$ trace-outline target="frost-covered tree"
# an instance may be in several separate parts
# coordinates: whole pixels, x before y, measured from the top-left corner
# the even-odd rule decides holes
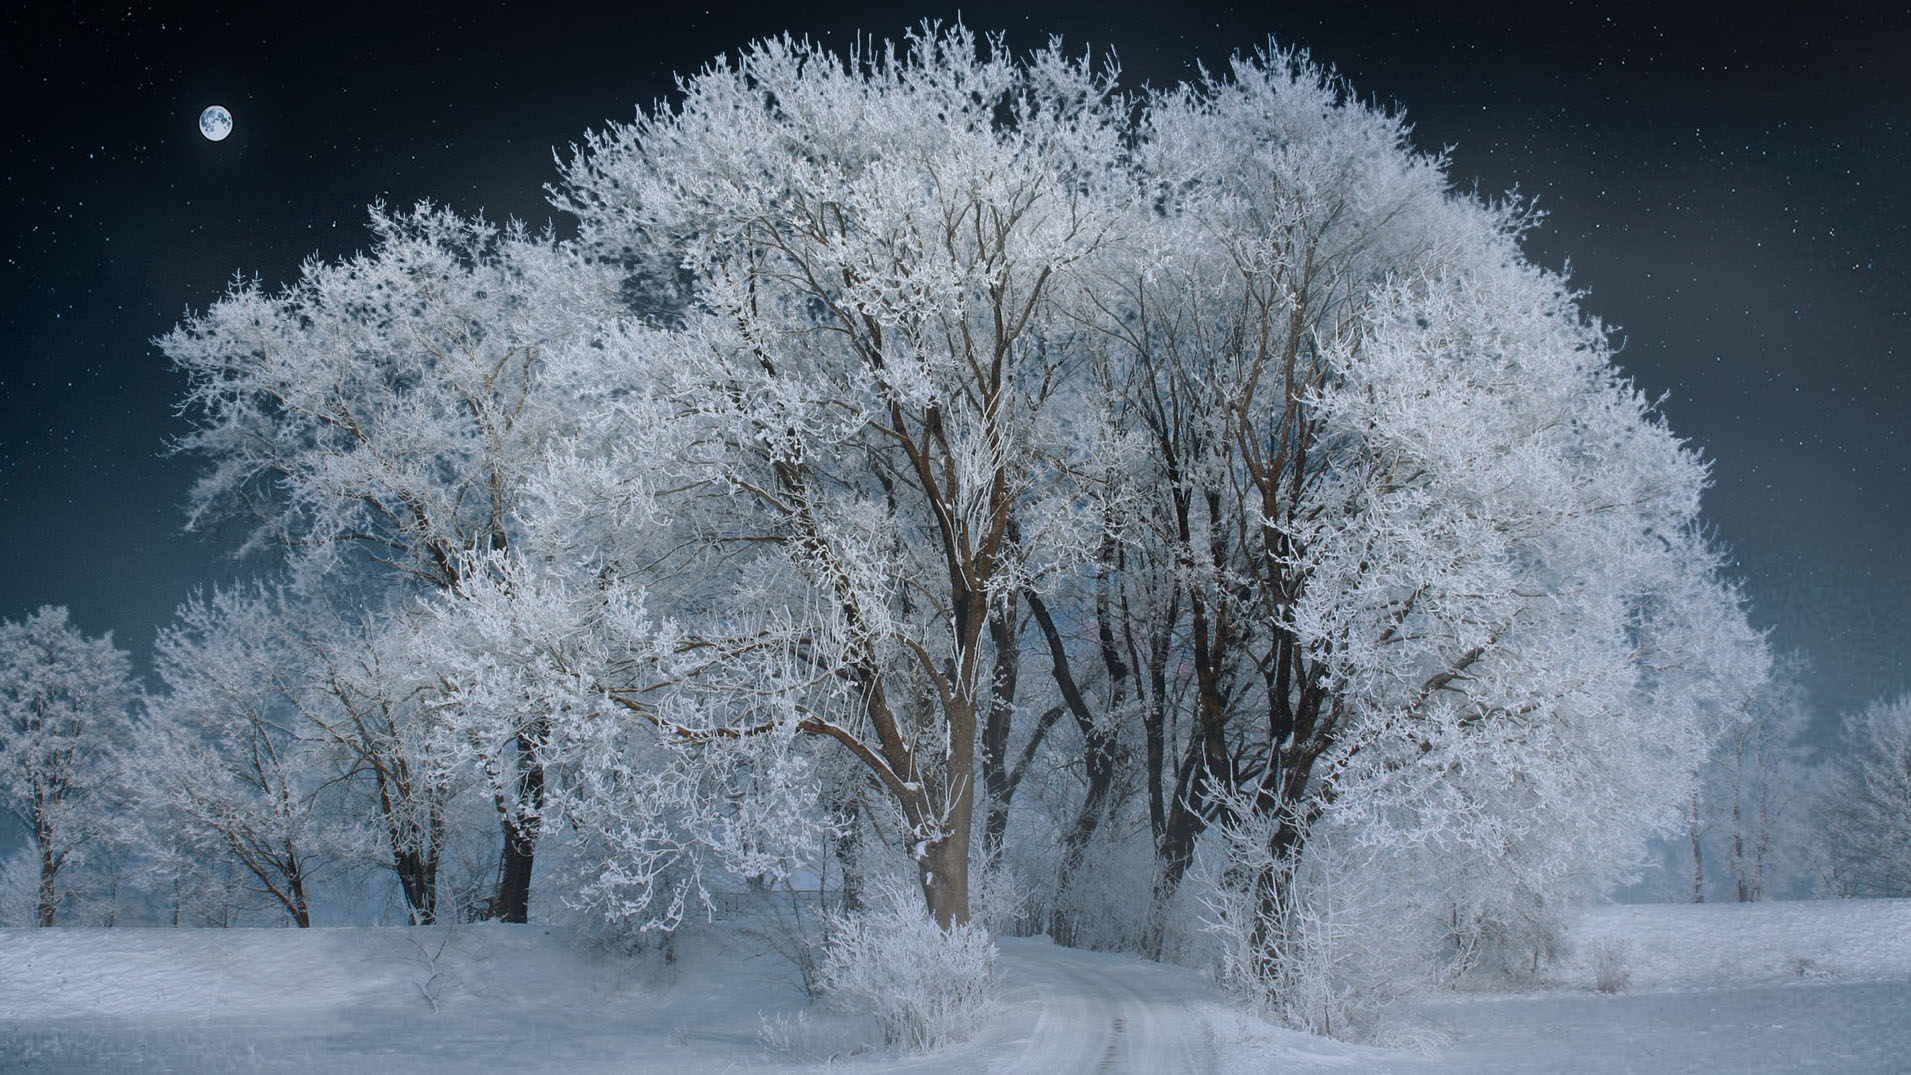
[[[1765,679],[1763,645],[1746,624],[1735,591],[1717,579],[1717,556],[1693,536],[1704,470],[1611,366],[1602,329],[1581,319],[1558,279],[1521,264],[1508,244],[1499,258],[1381,291],[1360,328],[1329,350],[1339,376],[1317,399],[1325,447],[1343,459],[1321,485],[1319,514],[1289,530],[1306,584],[1288,622],[1331,686],[1315,736],[1326,768],[1316,789],[1294,788],[1291,768],[1278,789],[1300,822],[1332,813],[1360,820],[1364,840],[1397,827],[1405,839],[1421,824],[1449,839],[1484,839],[1480,853],[1517,849],[1529,870],[1540,846],[1580,867],[1621,864],[1642,830],[1669,820],[1667,790],[1688,787],[1738,685]]]
[[[1804,685],[1805,667],[1799,655],[1789,655],[1774,661],[1770,680],[1743,683],[1739,702],[1729,706],[1729,722],[1712,753],[1687,812],[1685,832],[1667,846],[1668,889],[1696,900],[1723,898],[1742,902],[1768,899],[1797,889],[1808,872],[1815,839],[1813,789],[1816,769],[1803,739],[1810,723],[1809,701]]]
[[[230,514],[255,524],[247,547],[273,543],[291,549],[293,570],[306,582],[331,576],[343,588],[375,582],[446,592],[455,589],[467,553],[509,548],[523,477],[576,413],[543,393],[547,351],[603,322],[612,292],[608,276],[571,256],[549,236],[531,235],[516,223],[501,229],[428,204],[407,213],[372,212],[373,249],[336,263],[308,260],[298,281],[278,293],[245,281],[157,342],[189,382],[182,408],[194,424],[177,447],[207,461],[193,494],[194,523]],[[544,716],[529,712],[510,715],[511,728],[491,762],[516,773],[514,795],[499,800],[502,849],[493,913],[509,922],[525,920],[543,791],[535,756]]]
[[[562,837],[545,890],[588,923],[628,940],[675,929],[687,913],[709,906],[711,875],[778,883],[815,854],[829,824],[820,805],[815,752],[800,749],[793,726],[733,735],[701,734],[691,722],[707,710],[761,715],[791,690],[790,673],[748,658],[744,666],[758,681],[718,680],[706,668],[695,689],[682,691],[652,680],[643,717],[617,701],[613,693],[633,675],[678,674],[678,661],[705,662],[702,645],[650,620],[644,601],[656,595],[601,576],[597,585],[576,586],[574,573],[514,554],[472,564],[456,597],[436,602],[412,652],[439,673],[445,686],[431,704],[441,727],[437,748],[454,768],[477,769],[479,787],[495,795],[509,792],[484,762],[482,745],[494,715],[529,705],[549,715],[551,732],[540,746],[539,761],[549,778],[545,818]]]
[[[438,921],[441,875],[448,842],[470,827],[459,793],[478,782],[470,767],[443,753],[435,723],[443,678],[417,659],[416,616],[354,612],[257,585],[195,598],[181,607],[176,625],[160,632],[155,666],[166,690],[151,697],[129,785],[145,808],[154,855],[179,894],[228,888],[230,878],[282,908],[297,925],[309,925],[313,881],[367,867],[391,872],[406,916],[417,925]]]
[[[663,609],[686,635],[670,670],[616,696],[633,710],[680,726],[685,738],[734,741],[787,728],[826,738],[856,757],[899,816],[932,914],[944,926],[967,920],[979,732],[995,682],[990,613],[1094,545],[1093,521],[1082,517],[1077,466],[1102,448],[1097,412],[1077,374],[1092,344],[1080,320],[1091,307],[1080,268],[1114,237],[1110,192],[1121,142],[1107,79],[1051,50],[1019,65],[962,30],[913,34],[906,50],[872,48],[843,59],[789,40],[762,43],[685,81],[681,102],[592,137],[565,171],[559,203],[579,215],[583,242],[620,264],[658,250],[681,263],[692,296],[678,328],[640,341],[652,351],[654,412],[692,431],[676,464],[705,516],[699,547],[726,550],[735,581],[713,617]],[[797,685],[768,703],[746,683]],[[666,718],[663,700],[686,707]]]
[[[1846,716],[1841,756],[1834,761],[1830,778],[1819,799],[1819,815],[1825,827],[1824,840],[1840,880],[1859,896],[1911,896],[1911,694],[1875,703],[1861,712]]]
[[[303,685],[302,655],[296,651],[282,602],[259,590],[245,587],[196,597],[180,607],[176,624],[160,632],[155,647],[155,670],[165,690],[149,698],[128,778],[130,792],[144,815],[157,870],[183,903],[202,890],[224,889],[232,876],[279,908],[299,927],[311,926],[311,887],[315,875],[332,863],[319,796],[329,779],[298,718],[297,700]]]
[[[329,606],[306,607],[295,641],[301,654],[303,675],[297,702],[302,734],[318,745],[341,797],[355,806],[347,811],[360,825],[360,858],[390,869],[409,921],[420,926],[441,921],[448,848],[471,840],[468,800],[482,786],[501,816],[510,816],[520,803],[517,782],[525,768],[504,763],[522,756],[501,747],[517,737],[523,712],[540,712],[520,705],[491,720],[488,731],[447,727],[445,698],[454,688],[451,671],[423,659],[422,616],[408,607],[344,610]],[[483,911],[483,901],[468,893],[460,896],[460,913]],[[453,735],[464,749],[452,747]]]
[[[1439,163],[1410,153],[1402,121],[1347,100],[1346,89],[1310,65],[1281,53],[1238,61],[1227,75],[1155,94],[1143,114],[1136,152],[1141,197],[1129,225],[1142,256],[1104,265],[1099,297],[1119,315],[1105,378],[1121,397],[1121,421],[1150,448],[1148,456],[1115,476],[1113,521],[1121,537],[1119,595],[1079,619],[1107,624],[1113,605],[1141,709],[1150,820],[1160,861],[1157,897],[1165,905],[1191,863],[1197,842],[1235,787],[1264,773],[1270,787],[1294,769],[1302,786],[1319,744],[1326,671],[1280,622],[1305,586],[1291,528],[1318,513],[1316,490],[1341,463],[1324,445],[1313,396],[1335,375],[1324,349],[1355,325],[1372,289],[1395,275],[1420,271],[1429,257],[1492,239],[1499,219],[1482,207],[1446,199]]]
[[[1486,943],[1544,953],[1561,905],[1597,893],[1637,857],[1642,834],[1670,825],[1727,713],[1735,685],[1763,681],[1765,655],[1734,590],[1717,578],[1717,556],[1693,536],[1704,470],[1611,366],[1602,330],[1581,318],[1560,281],[1520,260],[1507,232],[1477,234],[1464,260],[1374,288],[1359,322],[1322,348],[1329,375],[1297,403],[1315,425],[1305,449],[1322,467],[1279,533],[1286,604],[1273,606],[1274,637],[1293,663],[1292,711],[1276,703],[1267,733],[1273,757],[1247,777],[1270,849],[1252,871],[1266,947],[1263,984],[1278,990],[1313,947],[1293,930],[1310,897],[1283,891],[1292,882],[1367,890],[1457,943],[1463,965]],[[1401,873],[1378,887],[1354,869],[1322,873],[1308,864],[1318,855]]]
[[[1157,914],[1165,910],[1210,826],[1250,804],[1277,868],[1251,869],[1268,915],[1299,906],[1280,890],[1300,877],[1319,885],[1335,871],[1299,867],[1311,839],[1442,849],[1427,866],[1456,865],[1442,918],[1501,933],[1566,888],[1596,889],[1627,861],[1643,827],[1667,822],[1667,789],[1689,786],[1733,682],[1759,680],[1764,656],[1710,550],[1693,536],[1705,470],[1612,366],[1603,328],[1583,317],[1563,280],[1526,264],[1516,244],[1530,219],[1518,205],[1492,205],[1448,192],[1442,162],[1412,153],[1402,119],[1359,104],[1343,85],[1292,54],[1240,59],[1227,74],[1148,99],[1132,160],[1144,191],[1093,291],[1111,339],[1099,374],[1119,401],[1114,420],[1148,444],[1091,490],[1108,504],[1115,550],[1075,577],[1076,664],[1106,707],[1133,706],[1158,857]]]
[[[27,828],[38,867],[34,918],[39,926],[53,926],[64,898],[61,875],[84,863],[88,846],[102,833],[109,815],[106,800],[117,750],[128,732],[132,686],[129,657],[112,644],[111,636],[88,638],[68,620],[66,608],[48,606],[19,621],[0,622],[0,793],[8,810]]]

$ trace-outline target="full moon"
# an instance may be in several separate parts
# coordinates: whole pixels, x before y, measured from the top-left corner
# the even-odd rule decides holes
[[[222,105],[214,104],[204,109],[197,120],[199,129],[206,139],[217,142],[225,139],[233,130],[233,120],[229,111]]]

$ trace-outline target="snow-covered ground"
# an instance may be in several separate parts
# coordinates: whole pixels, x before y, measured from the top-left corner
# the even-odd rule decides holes
[[[1003,941],[997,1010],[974,1042],[927,1056],[899,1056],[868,1045],[874,1030],[856,1017],[804,1003],[793,967],[761,939],[736,931],[690,938],[675,961],[589,952],[542,928],[487,925],[421,929],[0,931],[0,1072],[486,1072],[914,1071],[928,1075],[963,1072],[1409,1072],[1904,1072],[1911,1057],[1911,900],[1598,908],[1579,922],[1573,955],[1535,985],[1432,996],[1414,1005],[1411,1020],[1444,1044],[1427,1054],[1350,1045],[1263,1024],[1234,1008],[1194,971],[1061,948],[1038,939]],[[1616,995],[1593,990],[1598,953],[1624,967],[1629,985]]]

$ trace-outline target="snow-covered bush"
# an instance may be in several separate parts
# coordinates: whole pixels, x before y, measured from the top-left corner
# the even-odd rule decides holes
[[[964,1040],[973,1033],[988,1008],[993,989],[996,948],[985,929],[973,922],[942,930],[925,911],[920,899],[896,887],[886,887],[866,912],[833,917],[823,958],[822,977],[825,990],[873,1016],[887,1043],[913,1050],[926,1050]]]
[[[993,867],[975,869],[971,876],[971,923],[980,927],[991,937],[1020,934],[1022,925],[1030,916],[1030,893],[1014,869],[1000,864]]]
[[[1204,929],[1219,946],[1213,953],[1219,983],[1266,1014],[1310,1032],[1353,1040],[1379,1041],[1384,1035],[1389,1004],[1435,977],[1429,936],[1437,925],[1426,906],[1390,865],[1391,856],[1371,848],[1346,847],[1324,838],[1314,839],[1304,857],[1274,851],[1275,824],[1236,801],[1237,818],[1221,826],[1209,870],[1198,878],[1203,885]]]
[[[1604,938],[1594,943],[1591,953],[1595,989],[1600,993],[1613,994],[1624,991],[1630,983],[1627,946],[1624,941],[1613,938]]]

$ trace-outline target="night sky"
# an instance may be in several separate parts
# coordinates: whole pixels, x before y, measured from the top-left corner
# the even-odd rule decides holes
[[[1706,512],[1778,648],[1804,650],[1827,728],[1840,711],[1904,690],[1911,584],[1902,535],[1911,516],[1905,409],[1911,402],[1911,203],[1911,17],[1806,4],[1784,18],[1734,12],[1729,23],[1608,5],[1240,5],[1210,8],[1171,0],[1144,5],[960,4],[963,21],[1027,49],[1058,33],[1069,46],[1116,50],[1129,85],[1172,83],[1274,37],[1337,67],[1363,97],[1404,106],[1422,149],[1450,148],[1457,184],[1537,196],[1551,217],[1527,250],[1554,268],[1568,260],[1588,310],[1623,329],[1622,365],[1715,465]],[[235,270],[280,284],[306,255],[341,256],[365,244],[364,205],[432,200],[543,224],[554,150],[671,92],[672,77],[757,37],[787,31],[846,49],[858,30],[892,38],[923,16],[954,19],[957,5],[693,6],[662,15],[624,4],[615,15],[548,2],[505,9],[472,1],[455,14],[420,15],[411,4],[295,6],[315,14],[178,15],[138,5],[3,17],[0,46],[10,136],[0,163],[0,619],[18,619],[44,603],[65,604],[89,634],[109,630],[143,660],[157,628],[192,588],[256,569],[227,559],[231,535],[184,535],[182,507],[193,464],[163,456],[182,383],[147,341],[216,299]],[[232,110],[236,130],[220,144],[201,138],[194,120],[212,102]]]

